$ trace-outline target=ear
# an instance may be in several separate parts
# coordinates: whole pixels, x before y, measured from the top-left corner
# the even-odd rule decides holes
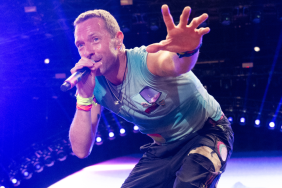
[[[124,36],[122,32],[120,31],[119,30],[116,34],[115,40],[116,38],[116,44],[117,46],[121,46],[123,43]]]

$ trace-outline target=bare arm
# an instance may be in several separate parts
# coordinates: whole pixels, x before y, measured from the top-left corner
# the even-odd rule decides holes
[[[93,105],[91,111],[86,111],[77,109],[72,123],[70,128],[69,135],[70,140],[73,152],[77,157],[82,158],[87,157],[90,153],[92,148],[95,141],[95,137],[100,118],[101,114],[101,105],[96,105],[98,106]],[[90,74],[82,78],[82,79],[77,85],[77,92],[81,97],[86,98],[92,97],[95,85],[95,77],[96,71],[102,64],[95,63],[89,59],[82,57],[76,65],[70,72],[73,73],[79,69],[86,67],[90,68],[91,72]]]
[[[193,19],[189,25],[187,25],[191,9],[190,7],[185,7],[180,17],[180,21],[178,25],[175,25],[171,16],[167,5],[162,5],[162,12],[164,21],[167,28],[167,35],[166,39],[158,43],[150,44],[146,49],[148,53],[147,62],[148,67],[151,73],[160,76],[177,76],[181,74],[185,73],[189,71],[193,68],[196,63],[199,53],[198,52],[192,56],[179,58],[176,53],[195,50],[201,45],[203,35],[207,34],[211,30],[208,28],[198,28],[200,24],[208,18],[208,14],[203,14],[198,17]]]
[[[156,53],[149,53],[147,57],[147,63],[149,71],[155,75],[162,76],[178,76],[189,71],[193,68],[196,63],[198,58],[199,52],[190,57],[185,57],[179,58],[177,54],[173,52],[165,51],[160,51]]]
[[[101,107],[100,105],[94,106],[94,104],[91,110],[91,111],[76,110],[76,113],[70,128],[69,135],[71,143],[72,149],[76,156],[80,158],[84,158],[88,156],[90,153],[92,149],[93,145],[95,141],[95,137],[99,122],[101,115]]]

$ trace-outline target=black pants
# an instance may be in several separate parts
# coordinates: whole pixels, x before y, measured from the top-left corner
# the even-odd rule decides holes
[[[183,139],[162,145],[152,143],[142,146],[140,149],[145,152],[144,154],[138,163],[134,168],[122,186],[122,188],[183,188],[181,187],[190,188],[194,188],[198,187],[207,188],[215,188],[221,174],[225,171],[227,161],[230,157],[232,153],[234,137],[230,124],[226,117],[223,115],[221,119],[216,122],[210,119],[205,124],[203,128],[199,131],[188,135]],[[202,155],[195,153],[189,155],[190,151],[201,146],[206,146],[212,149],[218,155],[221,162],[221,167],[219,172],[215,172],[214,165],[209,159]],[[223,142],[227,149],[227,159],[222,160],[218,145]]]

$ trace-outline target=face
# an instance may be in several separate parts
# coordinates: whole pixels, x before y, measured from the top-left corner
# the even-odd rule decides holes
[[[118,59],[118,52],[116,43],[116,39],[111,37],[110,33],[106,30],[104,20],[100,18],[91,18],[76,25],[75,32],[75,44],[81,57],[85,57],[99,63],[102,62],[102,66],[97,71],[97,76],[101,75],[105,76],[116,70],[116,67]]]

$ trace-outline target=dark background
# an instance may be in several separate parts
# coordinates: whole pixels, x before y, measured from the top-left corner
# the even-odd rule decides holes
[[[126,48],[150,44],[165,39],[166,29],[161,17],[161,5],[167,3],[176,23],[185,5],[192,7],[191,19],[203,13],[209,13],[209,18],[205,24],[212,29],[210,33],[204,37],[199,60],[193,71],[199,78],[210,94],[218,100],[226,114],[235,117],[233,127],[235,134],[234,152],[255,151],[276,151],[282,149],[281,128],[282,123],[280,106],[281,102],[282,70],[281,55],[282,33],[282,1],[274,0],[263,1],[257,0],[199,0],[195,1],[133,0],[133,5],[121,6],[118,0],[8,0],[0,3],[0,88],[1,93],[0,112],[0,183],[13,187],[9,179],[18,174],[18,178],[22,180],[18,187],[45,187],[74,172],[86,166],[115,157],[139,152],[140,146],[151,141],[148,137],[132,131],[133,125],[118,117],[119,122],[127,131],[127,136],[118,136],[118,126],[110,111],[105,110],[104,114],[107,121],[102,120],[99,127],[99,132],[104,140],[103,145],[95,145],[91,155],[86,159],[79,159],[70,154],[68,139],[68,130],[75,111],[75,89],[64,93],[59,88],[65,78],[57,78],[56,74],[70,75],[69,71],[80,58],[74,44],[73,29],[72,23],[79,14],[89,9],[105,9],[112,13],[117,19],[125,36],[124,41]],[[45,167],[41,173],[34,173],[30,179],[26,180],[19,173],[30,165],[47,156],[52,156],[56,159],[58,151],[64,151],[68,154],[67,159],[61,162],[57,160],[52,167]],[[107,135],[110,129],[115,131],[117,137],[113,140],[108,140]],[[247,119],[246,126],[239,125],[238,120],[243,114]],[[268,128],[268,120],[276,120],[276,126],[272,130]],[[261,127],[254,127],[254,120],[259,116],[261,120]],[[36,6],[36,12],[25,12],[25,7]],[[242,68],[242,63],[253,62],[253,68]],[[46,58],[50,59],[50,64],[43,64]],[[59,143],[63,146],[56,149],[53,146]],[[255,46],[261,47],[259,52],[254,51]]]

